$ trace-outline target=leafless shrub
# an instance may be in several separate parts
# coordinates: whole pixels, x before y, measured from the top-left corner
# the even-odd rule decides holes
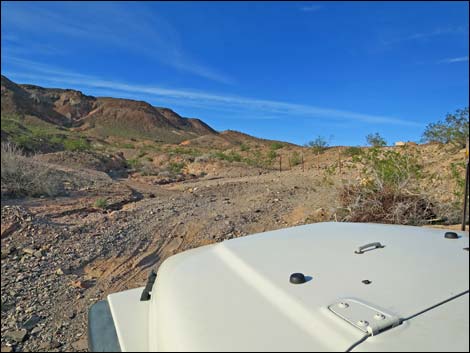
[[[52,196],[60,194],[63,190],[61,180],[47,167],[29,157],[25,156],[14,144],[2,142],[1,145],[1,193],[2,197],[44,196]]]
[[[378,190],[371,190],[359,185],[348,185],[343,187],[340,196],[341,204],[349,211],[342,221],[359,222],[368,222],[394,224],[417,225],[428,223],[428,220],[435,219],[434,205],[425,195],[408,193],[403,191],[398,191],[385,188]]]
[[[416,225],[427,223],[431,220],[436,218],[435,207],[428,196],[419,191],[419,180],[424,177],[421,165],[416,157],[407,151],[400,153],[393,151],[374,148],[352,159],[360,166],[360,181],[354,184],[344,185],[340,193],[340,201],[344,209],[348,211],[342,220],[356,222],[367,222]]]

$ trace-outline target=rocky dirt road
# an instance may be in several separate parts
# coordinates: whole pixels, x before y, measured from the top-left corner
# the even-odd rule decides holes
[[[257,176],[204,178],[192,181],[158,186],[130,179],[117,180],[110,190],[86,190],[65,198],[2,201],[1,282],[1,331],[2,351],[83,351],[87,349],[86,332],[87,310],[93,303],[106,297],[108,293],[144,285],[150,269],[158,267],[164,259],[173,254],[195,247],[263,231],[329,219],[336,204],[336,188],[334,183],[321,181],[319,173],[296,170],[282,173],[273,172]],[[105,210],[93,206],[97,198],[106,198],[108,202]]]

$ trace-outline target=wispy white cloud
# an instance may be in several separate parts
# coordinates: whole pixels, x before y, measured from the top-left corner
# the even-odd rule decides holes
[[[165,65],[177,70],[215,81],[227,84],[233,83],[234,79],[209,66],[202,64],[184,49],[184,45],[178,30],[158,14],[149,10],[146,4],[136,7],[127,3],[111,2],[94,2],[90,3],[74,2],[57,2],[52,5],[45,7],[40,2],[34,3],[25,2],[10,4],[5,8],[2,3],[2,34],[11,38],[15,37],[14,32],[27,33],[29,37],[42,36],[38,39],[42,44],[44,35],[53,36],[60,41],[75,42],[75,46],[82,50],[91,44],[102,48],[120,48],[137,55],[156,60]],[[46,54],[55,55],[53,51],[42,48],[37,44],[32,46],[28,42],[11,43],[8,49],[15,54],[23,53],[31,55],[40,54]],[[68,50],[73,50],[74,46],[67,45]],[[69,53],[72,55],[80,53]]]
[[[120,96],[124,93],[133,95],[142,99],[153,100],[157,99],[166,102],[170,101],[177,105],[190,106],[219,111],[229,111],[242,114],[247,114],[254,117],[258,116],[265,117],[299,117],[319,120],[350,121],[381,124],[388,124],[410,126],[421,126],[418,123],[401,118],[354,112],[340,109],[319,107],[313,105],[292,103],[282,101],[261,99],[231,95],[224,95],[192,90],[167,88],[154,85],[142,85],[103,79],[95,76],[79,74],[32,61],[9,57],[9,65],[4,66],[4,74],[23,80],[32,80],[65,87],[74,87],[99,89],[114,96]]]
[[[438,63],[451,63],[464,62],[468,62],[469,60],[469,56],[462,56],[464,57],[460,57],[448,58],[438,61]]]
[[[315,12],[321,9],[322,9],[323,6],[319,4],[311,3],[313,4],[310,4],[300,7],[300,10],[304,12]]]
[[[446,27],[439,27],[433,30],[421,32],[416,32],[408,35],[400,36],[390,39],[383,40],[382,43],[386,45],[389,45],[402,42],[413,41],[426,40],[431,38],[445,35],[468,34],[468,27],[466,28],[463,26],[448,26]]]

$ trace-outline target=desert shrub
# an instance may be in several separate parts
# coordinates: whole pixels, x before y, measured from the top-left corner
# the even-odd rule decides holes
[[[231,151],[228,156],[229,156],[229,160],[232,161],[237,162],[241,162],[242,160],[242,156],[239,154],[235,152]]]
[[[172,154],[186,154],[186,150],[184,148],[180,147],[178,147],[178,146],[168,150],[169,153]]]
[[[461,222],[463,199],[464,201],[466,165],[464,161],[456,162],[450,163],[450,174],[445,176],[452,191],[452,197],[447,199],[446,201],[438,204],[438,212],[439,217],[447,222],[445,223],[453,224]]]
[[[289,156],[289,161],[291,166],[295,166],[301,164],[302,162],[302,157],[300,153],[298,151],[294,151],[290,157]]]
[[[367,144],[374,147],[383,147],[387,145],[387,143],[385,139],[378,133],[373,133],[375,134],[368,134],[366,137]]]
[[[392,150],[386,151],[375,147],[352,159],[358,164],[360,179],[358,183],[344,185],[340,193],[340,201],[343,207],[348,210],[348,214],[343,219],[347,221],[358,222],[371,222],[418,225],[436,217],[434,206],[427,196],[420,192],[419,181],[424,177],[422,166],[417,157],[405,150],[403,154]]]
[[[275,150],[269,150],[271,151],[267,152],[266,159],[267,165],[271,165],[273,162],[278,156]]]
[[[63,146],[64,136],[60,135],[53,135],[55,136],[51,136],[49,140],[50,142],[57,146]]]
[[[12,139],[17,146],[23,150],[28,151],[38,151],[41,146],[42,142],[36,138],[30,135],[25,134],[17,136],[13,139]]]
[[[450,168],[451,174],[451,179],[453,182],[455,187],[453,192],[455,197],[458,201],[456,202],[458,202],[463,199],[464,195],[465,183],[465,169],[466,167],[465,162],[461,161],[463,162],[457,162],[451,163]]]
[[[336,162],[332,164],[327,166],[323,171],[323,175],[321,181],[322,185],[334,185],[334,176],[337,172],[339,166],[339,162]]]
[[[211,154],[211,157],[214,158],[223,160],[227,160],[227,155],[226,157],[225,153],[221,152],[215,152]]]
[[[417,185],[417,181],[423,177],[422,173],[423,169],[417,157],[406,150],[402,153],[391,150],[382,150],[377,148],[373,148],[356,157],[352,160],[361,164],[362,168],[361,172],[375,190],[380,189],[388,188],[396,191],[405,189],[416,189]]]
[[[246,157],[243,161],[247,164],[254,167],[264,167],[265,165],[265,161],[263,157],[263,156],[259,150],[256,150],[251,153],[250,152],[250,157]]]
[[[273,151],[280,149],[284,146],[281,142],[273,142],[272,144],[271,142],[270,149]]]
[[[362,149],[359,147],[352,146],[347,148],[343,151],[343,155],[347,157],[356,157],[362,154]]]
[[[129,168],[137,170],[141,168],[142,167],[142,163],[139,159],[135,158],[136,159],[130,159],[126,161],[127,165]]]
[[[324,137],[320,136],[319,136],[314,140],[310,141],[304,145],[307,147],[310,147],[314,153],[321,153],[325,151],[328,147],[329,145],[327,141]]]
[[[250,149],[251,148],[247,145],[242,143],[240,146],[240,150],[244,152],[248,152]]]
[[[94,205],[95,207],[105,209],[107,207],[108,203],[106,199],[104,198],[99,198],[95,201]]]
[[[232,151],[228,152],[230,153],[218,152],[216,152],[212,154],[212,157],[230,162],[240,162],[244,159],[242,157],[239,153]]]
[[[63,135],[52,135],[40,130],[31,130],[23,127],[19,127],[18,130],[14,131],[11,135],[9,139],[12,142],[19,148],[26,153],[35,153],[39,151],[44,151],[59,150],[63,149]],[[3,128],[3,120],[2,122],[2,130]]]
[[[78,138],[80,139],[64,139],[63,144],[65,150],[70,151],[85,151],[90,149],[91,148],[90,144],[87,140],[83,138]]]
[[[19,148],[12,144],[2,142],[1,147],[1,192],[2,196],[10,197],[39,196],[53,196],[63,193],[63,188],[62,183],[58,176],[49,168],[29,157],[26,157]]]
[[[429,124],[426,128],[421,139],[425,142],[429,142],[450,143],[459,148],[464,148],[467,140],[469,137],[469,108],[467,107],[463,109],[459,109],[453,114],[447,114],[444,121],[438,121],[438,122]]]
[[[167,167],[170,172],[174,174],[182,174],[183,170],[186,166],[187,165],[183,162],[170,162]]]
[[[59,127],[41,120],[33,120],[18,116],[2,114],[1,119],[2,130],[8,134],[8,139],[22,150],[25,154],[33,154],[39,152],[48,152],[64,150],[75,151],[91,150],[91,144],[77,133],[72,133],[62,127]]]
[[[403,192],[398,192],[391,189],[384,189],[376,190],[356,184],[357,185],[347,185],[343,188],[340,197],[341,204],[350,212],[344,219],[345,221],[356,222],[367,222],[397,224],[418,225],[428,222],[426,221],[436,217],[433,205],[425,196]]]

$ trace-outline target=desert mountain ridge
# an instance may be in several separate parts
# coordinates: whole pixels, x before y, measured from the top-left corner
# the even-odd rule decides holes
[[[18,84],[1,75],[1,113],[33,117],[62,128],[72,129],[103,138],[114,136],[142,139],[150,139],[158,142],[203,145],[227,146],[257,141],[263,143],[269,143],[274,141],[257,138],[240,132],[230,130],[218,132],[200,119],[183,117],[168,108],[154,106],[144,101],[109,97],[95,97],[74,89],[46,88],[29,84]],[[2,137],[6,134],[2,131]]]

